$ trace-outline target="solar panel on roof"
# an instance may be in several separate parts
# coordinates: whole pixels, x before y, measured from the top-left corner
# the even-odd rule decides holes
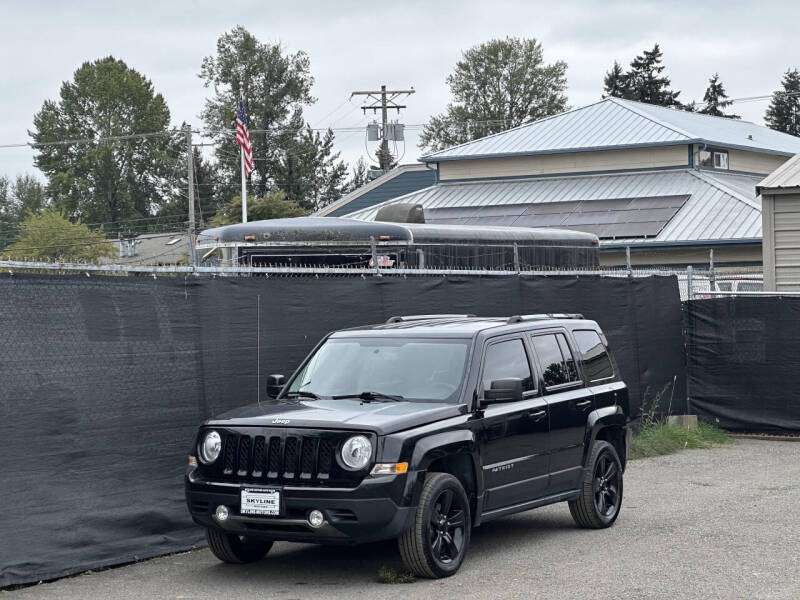
[[[592,233],[603,239],[627,237],[654,237],[658,234],[690,197],[689,195],[676,195],[639,198],[618,198],[508,205],[447,208],[430,208],[425,210],[426,223],[437,223],[483,225],[510,225],[524,227],[553,227],[577,230]]]

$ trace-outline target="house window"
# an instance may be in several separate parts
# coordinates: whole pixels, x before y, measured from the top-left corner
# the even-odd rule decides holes
[[[699,153],[698,162],[698,166],[724,170],[729,170],[728,151],[710,150],[701,150]]]

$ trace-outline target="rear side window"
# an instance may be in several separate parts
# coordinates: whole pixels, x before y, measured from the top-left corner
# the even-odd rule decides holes
[[[607,349],[600,338],[598,333],[593,330],[574,330],[573,335],[582,359],[587,377],[590,381],[597,381],[614,377],[613,367]]]
[[[577,370],[574,359],[563,334],[546,334],[533,337],[534,347],[543,371],[542,375],[546,386],[550,387],[573,382],[579,381]]]
[[[483,375],[483,390],[491,389],[491,383],[496,380],[513,378],[522,380],[523,391],[530,391],[534,389],[533,381],[526,351],[522,339],[513,339],[490,345],[487,349],[486,354]]]

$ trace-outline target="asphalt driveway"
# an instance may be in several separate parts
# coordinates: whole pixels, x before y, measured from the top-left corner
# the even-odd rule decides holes
[[[393,542],[353,548],[330,548],[281,543],[260,563],[244,566],[222,565],[205,549],[0,594],[4,600],[110,598],[127,599],[182,598],[371,598],[704,598],[800,598],[800,443],[742,440],[733,445],[632,462],[626,474],[623,511],[615,527],[605,531],[587,531],[576,528],[564,503],[496,521],[476,529],[466,561],[458,575],[445,580],[386,585],[376,582],[380,566],[401,567]]]

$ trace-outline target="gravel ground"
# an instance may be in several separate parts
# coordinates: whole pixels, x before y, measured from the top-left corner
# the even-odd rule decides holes
[[[0,594],[4,600],[55,598],[62,600],[90,598],[144,599],[165,598],[355,598],[422,598],[427,597],[502,598],[800,598],[800,523],[797,507],[800,496],[800,443],[741,440],[732,445],[631,462],[626,475],[623,511],[615,526],[608,530],[588,531],[575,528],[565,503],[495,521],[475,530],[467,559],[458,575],[445,580],[388,585],[376,582],[380,566],[400,567],[393,542],[341,549],[278,543],[264,562],[236,567],[220,563],[205,549]]]

